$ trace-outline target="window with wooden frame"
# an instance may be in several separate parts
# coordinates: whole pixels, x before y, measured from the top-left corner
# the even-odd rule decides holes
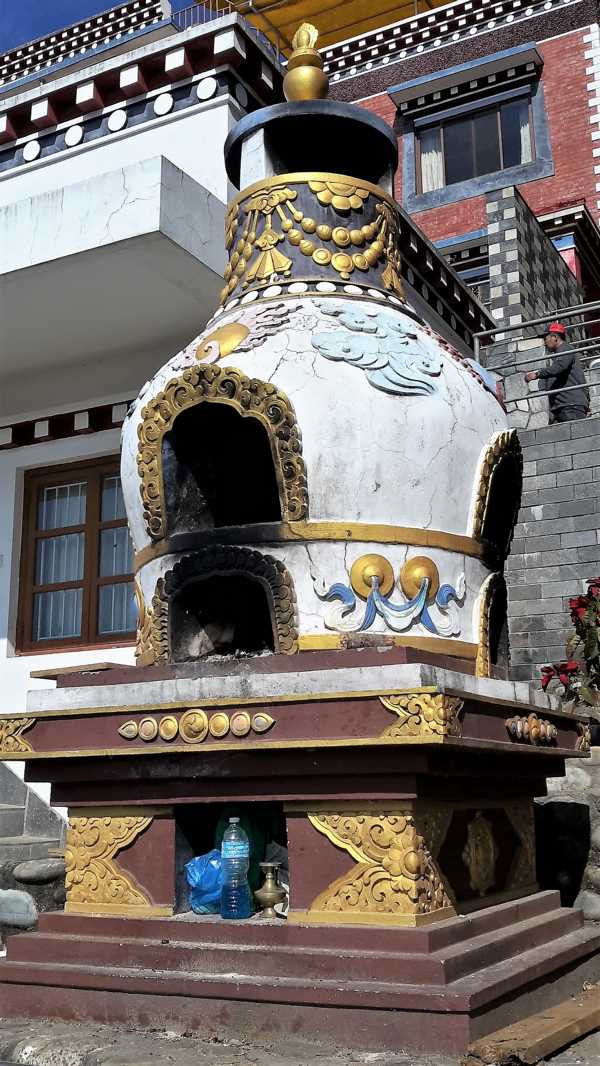
[[[128,530],[120,480],[118,458],[51,467],[25,473],[24,511],[17,651],[29,653],[106,644],[129,644],[134,640],[137,617],[133,581],[133,552]]]
[[[417,187],[419,193],[425,193],[464,181],[502,171],[512,167],[533,163],[535,152],[530,96],[526,95],[499,104],[492,108],[475,109],[459,117],[449,119],[421,129],[417,137]]]

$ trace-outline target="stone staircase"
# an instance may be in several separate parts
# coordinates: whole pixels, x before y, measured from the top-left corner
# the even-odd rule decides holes
[[[62,818],[52,809],[5,764],[0,763],[0,888],[4,887],[4,878],[16,863],[31,859],[48,858],[48,848],[59,848],[64,844],[65,824]]]

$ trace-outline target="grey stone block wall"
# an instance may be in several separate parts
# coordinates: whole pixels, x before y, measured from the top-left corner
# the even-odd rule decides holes
[[[490,311],[498,325],[519,326],[529,320],[553,313],[555,309],[578,305],[584,299],[583,291],[573,274],[516,188],[510,186],[488,194],[486,200],[488,233],[490,288]],[[539,383],[525,384],[524,371],[545,365],[546,359],[542,343],[536,337],[537,330],[525,327],[517,331],[496,335],[497,344],[482,351],[482,362],[491,368],[519,362],[519,369],[503,371],[511,424],[518,428],[541,428],[548,424],[548,403],[546,398],[536,397]],[[523,367],[522,360],[533,359],[531,365]]]
[[[600,417],[519,432],[524,458],[524,476],[522,505],[506,570],[509,601],[509,625],[512,677],[517,680],[539,679],[540,666],[565,658],[565,643],[571,629],[568,606],[569,598],[585,591],[588,579],[600,575]]]

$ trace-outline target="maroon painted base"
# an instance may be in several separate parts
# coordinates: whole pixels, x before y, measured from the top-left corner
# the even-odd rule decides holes
[[[129,919],[53,914],[41,916],[39,931],[9,938],[8,956],[0,962],[0,1000],[3,1016],[50,1017],[133,1026],[194,1030],[208,1037],[238,1034],[257,1041],[292,1034],[345,1047],[398,1050],[461,1052],[475,1038],[567,997],[587,980],[600,979],[600,930],[585,927],[580,913],[560,907],[558,893],[546,892],[420,929],[398,929],[294,926],[281,921],[225,923],[217,919]],[[81,957],[81,942],[86,941],[85,964]]]

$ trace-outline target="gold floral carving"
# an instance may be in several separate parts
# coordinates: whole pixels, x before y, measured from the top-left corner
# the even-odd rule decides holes
[[[382,705],[397,715],[397,720],[383,731],[380,737],[401,738],[407,736],[416,736],[427,737],[433,735],[453,737],[461,736],[461,727],[460,714],[464,703],[460,698],[448,696],[442,693],[411,693],[384,697],[379,697]]]
[[[169,381],[165,388],[142,410],[142,420],[138,428],[138,448],[137,465],[140,478],[145,520],[149,535],[155,541],[164,538],[167,534],[161,454],[163,436],[171,430],[178,415],[188,408],[204,402],[222,403],[231,406],[241,415],[257,418],[267,430],[281,496],[282,516],[284,520],[293,521],[308,517],[308,496],[305,465],[302,456],[301,434],[293,407],[285,394],[269,383],[246,377],[240,370],[202,364],[187,370],[179,377]]]
[[[492,499],[492,488],[493,482],[502,464],[510,461],[514,471],[511,488],[513,492],[513,500],[503,499],[497,501],[498,505],[507,507],[514,503],[514,520],[516,520],[521,494],[523,458],[520,444],[516,430],[506,430],[495,434],[483,455],[479,468],[475,493],[475,499],[472,512],[471,535],[478,540],[482,538]],[[510,543],[510,536],[506,545],[494,544],[494,548],[503,555],[507,554]],[[509,533],[512,537],[512,525]]]
[[[558,732],[556,726],[547,720],[540,719],[533,711],[529,716],[515,716],[506,720],[505,724],[508,734],[518,742],[527,743],[534,745],[556,743]]]
[[[35,719],[26,717],[15,717],[13,718],[4,718],[0,719],[0,755],[8,755],[20,753],[29,753],[33,751],[31,745],[22,737],[22,733],[31,727],[34,723]]]
[[[536,880],[536,854],[534,809],[532,801],[526,800],[507,803],[505,809],[513,828],[519,839],[519,847],[508,878],[508,888],[515,888],[533,885]]]
[[[471,888],[483,897],[494,884],[496,877],[495,869],[498,853],[494,839],[492,825],[479,811],[469,825],[467,831],[467,841],[462,854],[463,861],[468,869]]]
[[[452,903],[432,855],[417,828],[412,811],[402,811],[397,813],[365,814],[308,814],[311,824],[338,847],[348,852],[357,864],[349,871],[337,879],[312,901],[309,912],[331,913],[331,919],[363,921],[367,918],[397,918],[400,924],[407,919],[415,919],[452,907]]]
[[[143,666],[152,665],[157,662],[166,662],[168,658],[168,616],[167,607],[162,596],[163,582],[160,578],[150,607],[146,607],[140,585],[137,580],[134,585],[135,595],[138,611],[138,618],[135,653],[137,666]]]
[[[330,225],[306,214],[295,205],[298,195],[297,189],[277,179],[255,188],[231,204],[226,221],[226,245],[230,258],[224,273],[225,284],[220,301],[225,301],[239,286],[243,289],[253,282],[264,282],[275,276],[288,277],[292,274],[293,261],[282,248],[296,248],[319,267],[331,266],[342,280],[348,280],[355,270],[366,272],[382,261],[386,264],[382,278],[384,286],[405,298],[400,276],[399,225],[397,211],[376,186],[368,187],[338,175],[319,175],[293,183],[308,187],[319,203],[340,213],[364,210],[372,193],[382,197],[375,205],[376,219],[361,226]]]
[[[151,901],[131,875],[121,870],[114,860],[116,853],[130,845],[151,823],[152,817],[75,817],[70,820],[65,853],[67,902],[67,911],[71,905],[84,905],[90,909],[142,907],[151,906]]]

